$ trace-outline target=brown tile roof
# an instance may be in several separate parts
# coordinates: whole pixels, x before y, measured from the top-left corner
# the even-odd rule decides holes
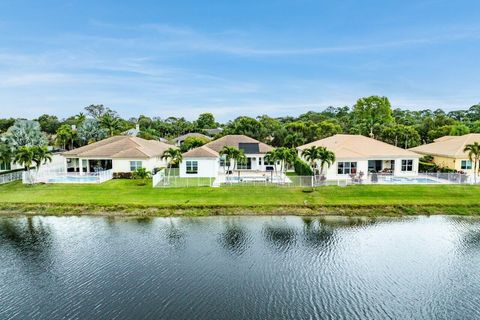
[[[184,156],[182,157],[187,157],[196,158],[194,157],[203,158],[215,158],[219,157],[219,153],[215,151],[204,145],[200,147],[190,150],[182,155]]]
[[[360,135],[337,134],[333,136],[306,144],[297,148],[299,150],[303,150],[313,146],[322,146],[333,152],[337,159],[346,158],[372,158],[376,157],[380,158],[389,157],[420,157],[413,152],[367,137]]]
[[[468,134],[461,136],[445,136],[435,140],[433,143],[427,144],[412,148],[409,150],[422,154],[434,155],[454,158],[468,158],[468,155],[463,151],[466,145],[476,142],[480,143],[480,134]]]
[[[142,159],[161,156],[165,150],[174,146],[159,141],[151,140],[146,140],[141,138],[128,136],[114,136],[70,151],[63,153],[64,156],[93,157],[118,158],[142,158]]]
[[[240,143],[258,143],[259,147],[259,153],[264,154],[273,150],[273,147],[247,136],[243,135],[227,135],[218,139],[205,144],[207,147],[219,153],[224,146],[229,146],[239,148]]]

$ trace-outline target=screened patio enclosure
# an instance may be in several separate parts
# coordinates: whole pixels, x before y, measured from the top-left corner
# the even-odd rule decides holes
[[[67,172],[83,172],[87,173],[94,172],[98,172],[112,169],[112,159],[90,159],[70,158],[66,158],[67,166]]]

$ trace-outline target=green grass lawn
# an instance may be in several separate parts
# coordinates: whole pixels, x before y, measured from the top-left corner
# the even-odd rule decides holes
[[[203,187],[187,188],[152,188],[150,183],[145,186],[138,186],[135,180],[112,180],[102,184],[78,185],[55,184],[26,186],[16,182],[0,186],[0,204],[14,203],[45,204],[55,203],[61,204],[123,205],[164,206],[280,206],[328,205],[343,206],[375,206],[408,205],[419,206],[426,205],[471,206],[480,205],[480,186],[456,185],[368,185],[341,187],[334,186],[320,187],[312,192],[308,192],[304,189],[298,188],[267,186],[250,187],[246,186],[233,186],[218,188]]]

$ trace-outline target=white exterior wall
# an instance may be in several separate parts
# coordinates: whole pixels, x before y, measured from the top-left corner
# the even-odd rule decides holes
[[[351,177],[347,174],[339,175],[337,170],[338,168],[338,162],[357,162],[357,174],[362,171],[367,177],[368,173],[368,160],[395,160],[395,170],[393,174],[396,176],[415,176],[418,174],[419,158],[408,157],[400,158],[394,158],[388,157],[390,158],[358,159],[353,158],[343,159],[336,159],[335,163],[328,169],[325,166],[324,170],[327,180],[345,179]],[[401,171],[401,166],[402,160],[413,160],[413,171]]]
[[[130,161],[142,161],[142,167],[148,171],[153,172],[154,168],[166,167],[167,165],[166,161],[161,159],[160,157],[152,157],[154,158],[138,159],[112,159],[112,172],[117,173],[122,173],[131,172],[130,167]],[[82,160],[111,160],[108,158],[92,158],[79,158],[79,163],[81,168]],[[66,167],[66,157],[64,157],[65,169]],[[69,158],[74,158],[76,157],[67,157]]]
[[[180,165],[180,177],[184,178],[193,177],[212,177],[216,178],[220,170],[220,162],[219,158],[191,158],[187,157],[189,158],[184,158]],[[198,174],[186,174],[186,161],[198,161]]]

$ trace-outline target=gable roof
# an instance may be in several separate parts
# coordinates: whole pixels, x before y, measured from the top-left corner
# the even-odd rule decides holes
[[[240,149],[241,146],[249,145],[250,146],[253,144],[258,144],[258,153],[263,154],[273,150],[273,147],[245,135],[227,135],[218,139],[205,144],[205,146],[217,152],[217,153],[221,151],[221,149],[225,146],[235,147]],[[247,151],[249,150],[244,150]]]
[[[143,159],[161,156],[165,150],[172,147],[172,146],[163,142],[152,140],[146,140],[141,138],[128,136],[114,136],[70,151],[62,153],[65,156],[92,157],[119,158],[141,158]]]
[[[446,136],[436,139],[433,143],[427,144],[412,148],[409,150],[422,154],[434,155],[454,158],[468,158],[468,155],[463,151],[466,145],[476,142],[480,143],[480,134],[467,134],[462,136]]]
[[[219,153],[209,148],[204,145],[205,146],[198,147],[187,152],[183,154],[183,157],[187,157],[196,158],[196,157],[201,158],[217,158],[219,157]]]
[[[323,139],[322,139],[296,148],[301,151],[310,147],[315,146],[319,147],[321,146],[326,148],[334,153],[337,159],[346,158],[372,158],[376,157],[380,158],[391,157],[419,157],[419,155],[407,150],[367,137],[360,135],[339,134]]]

